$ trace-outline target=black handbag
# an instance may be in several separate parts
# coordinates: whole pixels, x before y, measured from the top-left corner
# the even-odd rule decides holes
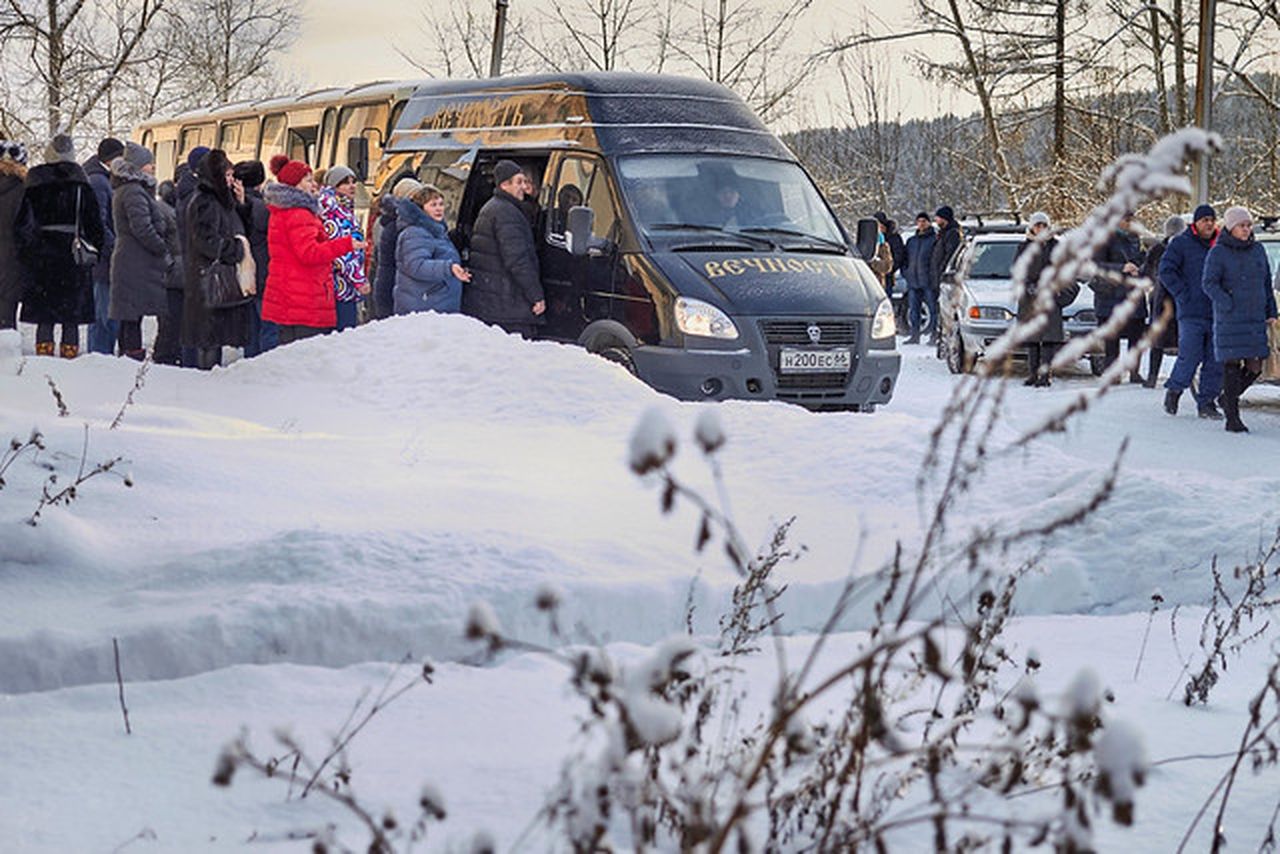
[[[98,263],[100,254],[98,249],[82,236],[80,222],[81,200],[81,188],[77,185],[76,194],[76,217],[71,248],[72,262],[79,267],[93,267]]]
[[[205,306],[209,309],[225,309],[245,304],[252,300],[252,296],[246,297],[241,290],[236,265],[216,261],[208,265],[200,268],[198,282]]]

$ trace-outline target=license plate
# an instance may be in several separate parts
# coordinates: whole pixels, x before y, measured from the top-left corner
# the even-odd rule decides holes
[[[851,367],[851,350],[844,348],[825,350],[805,350],[783,349],[780,355],[780,372],[785,373],[847,373]]]

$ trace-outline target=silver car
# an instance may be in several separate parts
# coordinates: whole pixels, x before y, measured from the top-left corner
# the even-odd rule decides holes
[[[1013,325],[1017,315],[1017,303],[1011,271],[1018,248],[1025,238],[1021,232],[978,233],[965,239],[943,273],[940,297],[941,331],[937,339],[937,356],[946,362],[952,373],[970,372],[989,347]],[[1064,329],[1068,339],[1090,334],[1097,326],[1092,290],[1083,285],[1076,299],[1063,309]],[[1102,371],[1102,352],[1088,354],[1090,368],[1095,375]],[[1015,349],[1014,356],[1025,356],[1025,349]]]

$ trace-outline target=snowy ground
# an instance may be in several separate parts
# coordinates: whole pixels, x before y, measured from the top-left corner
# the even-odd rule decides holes
[[[373,801],[408,808],[425,779],[439,784],[452,808],[446,834],[460,840],[485,827],[509,848],[545,848],[522,837],[571,735],[573,708],[557,665],[527,655],[487,668],[466,667],[460,625],[468,602],[485,598],[515,635],[540,640],[543,626],[528,602],[544,581],[563,587],[572,619],[622,652],[680,631],[693,578],[698,632],[709,632],[731,581],[718,554],[692,552],[696,517],[660,514],[657,494],[626,467],[626,440],[641,411],[656,403],[688,434],[699,407],[658,397],[612,365],[565,346],[522,343],[462,318],[419,315],[299,344],[207,374],[153,366],[117,430],[107,429],[134,383],[136,364],[110,358],[38,359],[11,334],[0,338],[0,439],[43,431],[48,451],[19,459],[6,473],[0,503],[0,844],[5,850],[108,850],[150,828],[129,850],[193,850],[345,819],[324,804],[290,801],[268,780],[214,791],[207,783],[216,750],[245,725],[264,749],[278,724],[318,741],[340,724],[354,699],[406,653],[443,662],[435,685],[414,691],[371,726],[354,754],[358,790]],[[1218,424],[1160,414],[1160,393],[1124,385],[1069,431],[1001,464],[961,509],[965,520],[1021,519],[1079,499],[1098,483],[1124,436],[1132,439],[1119,492],[1088,525],[1052,543],[1041,573],[1024,582],[1014,636],[1044,656],[1049,688],[1090,663],[1117,692],[1116,716],[1146,723],[1152,759],[1231,749],[1265,664],[1265,641],[1234,663],[1207,710],[1189,711],[1165,699],[1180,668],[1162,615],[1137,682],[1132,671],[1151,593],[1159,588],[1168,606],[1205,603],[1211,557],[1230,565],[1252,557],[1277,524],[1280,392],[1260,387],[1246,397],[1249,436],[1228,435]],[[798,516],[792,539],[810,551],[787,571],[786,625],[803,647],[846,572],[871,570],[923,525],[915,478],[931,427],[954,381],[923,347],[909,347],[894,402],[874,415],[809,413],[783,404],[718,405],[729,439],[722,462],[742,529],[763,542],[773,521]],[[1103,841],[1169,850],[1223,768],[1221,759],[1158,766],[1138,810],[1139,826]],[[52,466],[64,484],[79,466],[86,422],[89,465],[119,455],[134,487],[109,474],[86,482],[70,507],[45,509],[36,528],[26,524]],[[1092,381],[1081,373],[1042,391],[1013,386],[1000,437],[1011,437]],[[1246,850],[1257,846],[1276,780],[1245,778],[1238,827]],[[111,638],[119,638],[136,735],[119,733]],[[678,468],[691,482],[708,484],[706,469],[688,446]],[[1194,619],[1184,617],[1183,654],[1194,648]],[[50,379],[70,412],[58,418]]]

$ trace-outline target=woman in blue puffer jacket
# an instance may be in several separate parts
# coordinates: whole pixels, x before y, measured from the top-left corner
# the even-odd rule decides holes
[[[1231,432],[1249,432],[1239,417],[1239,400],[1244,391],[1261,375],[1263,361],[1269,354],[1268,325],[1276,323],[1277,309],[1266,251],[1253,237],[1251,212],[1242,207],[1231,207],[1224,213],[1222,231],[1206,257],[1201,286],[1212,302],[1214,346],[1216,357],[1224,363],[1224,380],[1221,401],[1226,420],[1225,429]]]
[[[434,186],[426,185],[399,202],[397,223],[400,229],[395,255],[396,273],[393,293],[394,309],[397,315],[423,311],[458,313],[461,308],[462,285],[472,277],[462,266],[460,254],[449,238],[444,220],[445,204],[442,193]]]

